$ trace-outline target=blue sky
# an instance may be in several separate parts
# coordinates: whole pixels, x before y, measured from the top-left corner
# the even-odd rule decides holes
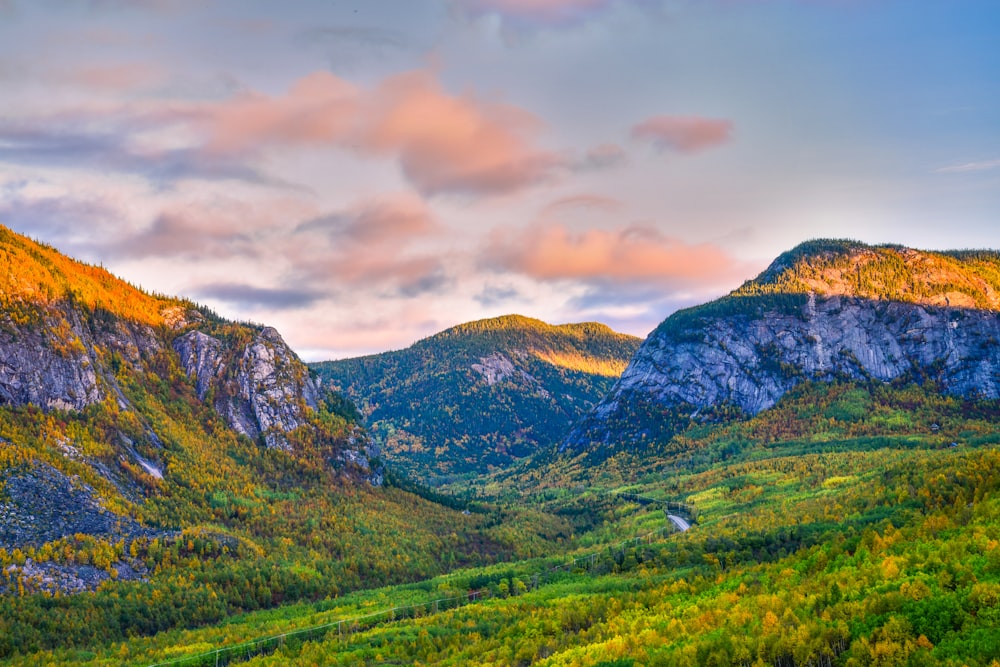
[[[395,348],[462,321],[517,311],[553,322],[597,320],[642,336],[676,308],[714,298],[753,276],[777,254],[810,237],[846,237],[935,249],[1000,246],[1000,50],[994,45],[1000,5],[986,1],[744,0],[436,0],[276,2],[181,0],[0,0],[0,222],[156,291],[190,296],[229,316],[274,324],[306,359],[332,358]]]

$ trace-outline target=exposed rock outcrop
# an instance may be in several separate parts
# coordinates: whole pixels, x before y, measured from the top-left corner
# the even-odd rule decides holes
[[[199,331],[192,331],[176,338],[173,343],[173,348],[179,355],[181,364],[187,374],[195,381],[198,398],[204,400],[209,390],[217,380],[222,368],[223,343],[217,339]]]
[[[88,485],[76,482],[50,466],[40,463],[28,469],[22,469],[4,479],[3,490],[8,501],[0,503],[0,547],[10,548],[27,544],[40,544],[79,533],[98,536],[114,536],[147,534],[133,520],[110,512],[102,506]]]
[[[17,321],[6,312],[0,312],[0,405],[35,405],[43,409],[79,410],[104,399],[109,389],[118,395],[113,370],[107,367],[106,360],[114,355],[135,370],[142,370],[143,361],[163,348],[156,333],[150,326],[96,313],[85,314],[70,301],[60,301],[37,308],[28,321]]]
[[[212,388],[216,389],[214,406],[233,429],[253,439],[262,438],[268,447],[288,449],[286,434],[307,424],[306,409],[316,409],[318,391],[306,368],[274,328],[265,327],[241,350],[226,350],[222,342],[199,331],[193,331],[178,337],[172,344],[186,373],[195,380],[199,398],[204,399]]]

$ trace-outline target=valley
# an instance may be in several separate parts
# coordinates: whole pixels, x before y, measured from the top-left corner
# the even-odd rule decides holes
[[[672,315],[643,343],[594,323],[556,326],[514,315],[461,325],[395,353],[306,366],[273,328],[229,322],[193,302],[148,294],[7,229],[0,240],[4,287],[0,438],[0,663],[12,665],[373,665],[377,664],[506,665],[993,665],[1000,661],[1000,412],[994,290],[1000,290],[1000,260],[992,253],[947,254],[831,241],[805,243],[726,298]]]

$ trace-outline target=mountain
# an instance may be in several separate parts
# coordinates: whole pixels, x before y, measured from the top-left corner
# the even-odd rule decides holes
[[[577,449],[596,442],[613,449],[666,438],[692,421],[731,415],[753,415],[774,405],[786,392],[804,381],[932,382],[947,394],[994,399],[1000,395],[1000,253],[989,251],[928,252],[893,245],[871,246],[852,241],[819,240],[807,242],[778,257],[762,274],[720,300],[675,313],[650,334],[608,396],[575,427],[562,448]]]
[[[429,576],[455,565],[485,563],[540,551],[542,545],[573,530],[565,520],[535,518],[506,510],[464,512],[457,502],[445,507],[426,491],[386,486],[371,438],[352,416],[357,410],[344,398],[319,387],[306,367],[272,327],[229,322],[190,301],[142,292],[100,268],[76,262],[52,248],[0,227],[0,660],[20,651],[93,644],[217,622],[233,614]]]
[[[32,405],[44,410],[81,410],[113,400],[121,411],[134,410],[123,390],[122,373],[184,373],[195,385],[197,398],[211,404],[231,429],[271,448],[294,450],[295,431],[309,428],[310,415],[319,409],[319,393],[306,368],[274,328],[229,323],[187,301],[146,294],[99,268],[77,263],[49,248],[0,227],[0,373],[0,405],[15,407]],[[148,429],[143,435],[154,447],[158,436]],[[366,460],[360,449],[345,457],[359,461]]]
[[[560,441],[571,424],[608,392],[641,341],[596,323],[554,326],[526,317],[511,315],[463,324],[420,341],[404,350],[311,365],[323,383],[356,401],[390,462],[419,479],[437,479],[449,475],[486,472]]]

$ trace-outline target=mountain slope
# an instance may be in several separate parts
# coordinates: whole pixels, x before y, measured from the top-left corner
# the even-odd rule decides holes
[[[812,241],[780,256],[767,270],[723,299],[673,314],[649,336],[609,395],[574,429],[564,447],[578,448],[594,442],[623,446],[665,438],[694,419],[731,414],[753,415],[775,404],[782,395],[805,380],[901,381],[936,382],[944,392],[965,396],[1000,398],[1000,254],[988,251],[937,253],[892,246],[873,247],[850,241]]]
[[[537,320],[513,315],[463,324],[421,341],[404,350],[311,365],[326,386],[330,386],[352,398],[366,416],[373,432],[379,437],[387,459],[418,478],[429,479],[451,474],[483,472],[560,441],[570,424],[594,404],[610,387],[638,346],[640,339],[616,333],[603,325],[592,323],[552,326]]]

